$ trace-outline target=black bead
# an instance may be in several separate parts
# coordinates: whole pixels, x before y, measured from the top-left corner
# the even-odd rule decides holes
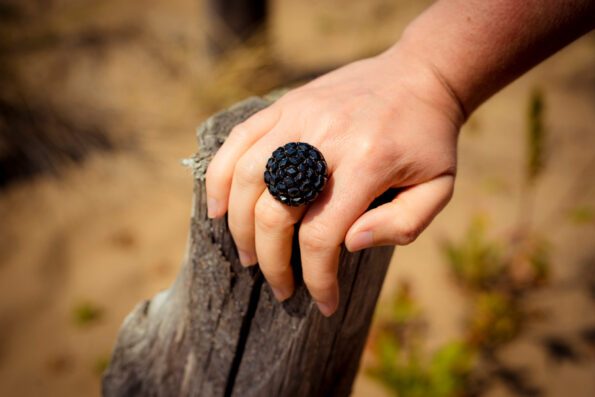
[[[306,151],[311,149],[312,147],[312,146],[308,144],[303,142],[299,142],[298,144],[297,142],[297,148],[301,151]]]
[[[322,175],[326,173],[326,166],[324,162],[317,162],[317,164],[316,165],[318,174]]]
[[[281,160],[284,156],[284,151],[280,148],[279,148],[273,152],[272,156],[277,160]]]
[[[288,176],[283,179],[283,184],[289,187],[293,186],[295,184],[294,179]]]
[[[297,165],[301,163],[301,160],[297,157],[292,157],[288,158],[289,162],[293,165]]]
[[[316,177],[316,181],[314,183],[314,188],[317,190],[321,190],[322,187],[324,183],[324,179],[319,175]]]

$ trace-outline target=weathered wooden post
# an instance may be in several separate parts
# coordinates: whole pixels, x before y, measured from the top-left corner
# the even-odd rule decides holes
[[[124,321],[108,368],[102,382],[103,396],[243,396],[348,396],[366,339],[375,306],[394,247],[371,248],[357,253],[342,251],[339,270],[340,304],[336,313],[328,319],[320,314],[299,277],[300,260],[297,245],[292,261],[296,274],[296,294],[286,302],[278,303],[257,267],[245,269],[240,264],[225,219],[211,220],[207,218],[203,163],[198,160],[195,175],[193,209],[187,251],[179,275],[171,288],[138,305]],[[198,129],[199,151],[195,157],[199,160],[212,156],[224,141],[232,127],[268,105],[269,101],[259,98],[250,98],[210,118]]]

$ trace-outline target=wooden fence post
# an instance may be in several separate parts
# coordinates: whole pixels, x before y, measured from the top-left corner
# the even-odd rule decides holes
[[[170,288],[139,304],[125,320],[121,328],[111,360],[102,380],[103,396],[273,396],[277,397],[322,396],[349,396],[382,284],[394,247],[374,248],[355,253],[341,252],[339,273],[340,303],[337,312],[328,319],[321,315],[300,280],[299,269],[299,253],[296,244],[292,264],[296,273],[296,291],[293,297],[282,303],[278,303],[257,267],[245,268],[241,266],[225,219],[207,219],[203,159],[211,157],[224,141],[232,127],[271,103],[263,98],[250,98],[208,119],[198,130],[199,150],[196,157],[193,209],[187,251],[177,279]]]

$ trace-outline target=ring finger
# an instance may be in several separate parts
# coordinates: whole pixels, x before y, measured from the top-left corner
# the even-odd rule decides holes
[[[294,233],[294,226],[301,218],[306,210],[306,206],[292,207],[286,206],[273,198],[269,192],[265,190],[259,198],[255,208],[255,243],[260,268],[271,287],[276,298],[280,301],[287,299],[293,294],[294,286],[293,272],[290,263],[292,248],[292,241]]]

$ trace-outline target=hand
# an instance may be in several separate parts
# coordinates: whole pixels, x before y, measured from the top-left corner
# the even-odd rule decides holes
[[[209,217],[219,217],[228,212],[228,223],[243,266],[259,264],[277,299],[283,300],[293,295],[294,283],[290,262],[294,224],[303,218],[299,231],[299,240],[304,281],[321,312],[328,317],[338,306],[337,264],[341,245],[344,241],[350,252],[377,245],[406,244],[412,242],[449,200],[452,194],[456,167],[456,147],[458,132],[463,119],[459,106],[432,68],[410,55],[394,49],[376,57],[356,62],[332,72],[288,93],[275,103],[235,127],[210,164],[206,177]],[[307,142],[322,151],[328,164],[329,182],[319,198],[308,207],[288,207],[275,200],[266,189],[263,178],[266,163],[273,150],[287,142]],[[392,202],[364,212],[375,198],[392,187],[406,187]]]

